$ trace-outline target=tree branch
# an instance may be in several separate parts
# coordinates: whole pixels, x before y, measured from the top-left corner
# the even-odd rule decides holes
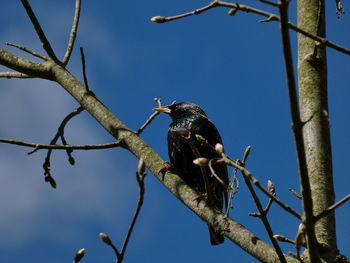
[[[299,169],[299,173],[301,185],[302,199],[305,216],[304,223],[306,227],[307,237],[307,244],[310,263],[319,262],[320,260],[318,252],[316,236],[314,226],[313,203],[311,194],[311,190],[305,152],[305,148],[303,134],[303,125],[300,116],[296,86],[294,75],[292,55],[288,26],[288,1],[282,0],[280,3],[279,8],[281,19],[281,30],[283,51],[289,96],[290,104],[290,108],[292,119],[292,125],[294,133]]]
[[[204,12],[216,7],[225,7],[233,9],[229,11],[229,15],[234,15],[237,11],[241,11],[249,13],[254,13],[265,17],[267,18],[259,22],[281,21],[280,17],[274,14],[242,4],[226,2],[215,0],[209,5],[191,12],[175,16],[168,17],[160,16],[151,17],[151,21],[157,23],[163,23],[182,18],[190,16]],[[290,22],[287,22],[287,27],[320,43],[324,45],[334,49],[340,52],[345,54],[350,55],[350,49],[345,48],[330,41],[326,39],[310,33],[298,27]]]
[[[10,79],[11,78],[31,78],[31,76],[29,76],[29,75],[18,72],[0,72],[0,78],[6,78]]]
[[[30,152],[28,152],[28,155],[32,154],[39,150],[43,149],[62,150],[94,150],[107,149],[111,148],[120,147],[120,142],[116,142],[104,144],[81,145],[71,145],[43,144],[33,143],[16,140],[6,139],[0,139],[0,143],[13,144],[15,145],[29,147],[34,148],[34,150]]]
[[[33,56],[37,57],[45,61],[49,60],[48,59],[47,57],[43,56],[40,54],[30,50],[23,46],[21,46],[16,44],[12,44],[12,43],[7,42],[4,44],[10,46],[15,47],[27,53],[32,55]]]
[[[76,0],[74,17],[72,26],[71,30],[68,44],[66,52],[62,61],[62,63],[65,67],[69,61],[71,54],[73,50],[78,28],[80,16],[81,4],[81,0]]]
[[[46,51],[50,58],[57,62],[59,62],[51,46],[42,29],[28,1],[26,0],[21,0],[21,2],[24,7],[26,11],[28,16],[30,19],[39,38],[45,51]]]
[[[315,217],[315,219],[316,221],[327,215],[346,202],[350,200],[350,194],[349,194],[342,199],[331,206],[329,207],[325,210]]]

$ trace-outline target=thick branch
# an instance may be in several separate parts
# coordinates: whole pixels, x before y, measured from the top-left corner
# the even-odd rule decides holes
[[[5,50],[1,49],[0,50],[0,64],[4,66],[19,72],[19,74],[26,74],[31,76],[32,77],[40,77],[40,78],[52,80],[52,74],[50,74],[49,70],[52,63],[50,60],[42,63],[39,63],[22,58],[15,55]],[[6,74],[5,77],[7,77]]]
[[[290,108],[292,119],[292,124],[297,152],[299,173],[301,185],[302,199],[305,216],[305,221],[304,223],[306,227],[308,252],[311,263],[318,262],[320,261],[318,251],[317,243],[314,226],[313,203],[311,195],[311,190],[305,152],[305,148],[303,134],[303,125],[300,117],[296,85],[295,81],[291,48],[288,27],[288,1],[283,0],[279,7],[281,18],[281,32],[285,66],[289,96],[290,104]]]
[[[94,96],[88,93],[83,85],[79,82],[67,71],[62,67],[58,65],[51,68],[57,82],[69,92],[110,134],[112,134],[116,139],[121,141],[121,145],[132,153],[138,158],[143,158],[146,166],[164,185],[170,191],[203,220],[215,227],[221,227],[224,231],[225,236],[231,240],[254,257],[263,262],[279,261],[274,249],[256,237],[241,225],[226,217],[219,211],[208,206],[203,202],[198,203],[193,199],[197,194],[190,188],[175,174],[168,172],[164,177],[158,173],[163,166],[164,160],[161,159],[157,153],[138,136],[127,127],[118,119]],[[297,262],[293,258],[286,257],[288,262]]]

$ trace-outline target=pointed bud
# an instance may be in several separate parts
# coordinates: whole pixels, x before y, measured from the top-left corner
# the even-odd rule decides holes
[[[107,234],[103,233],[100,233],[99,235],[102,241],[108,245],[111,245],[112,243],[112,242]]]
[[[233,8],[229,10],[228,13],[229,16],[234,16],[236,14],[237,10],[236,8]]]
[[[144,175],[146,174],[145,165],[143,158],[140,158],[138,165],[138,174],[140,175]]]
[[[167,21],[166,17],[160,16],[155,16],[150,19],[150,20],[155,23],[162,23],[167,22]]]
[[[273,183],[271,182],[273,181],[268,180],[267,185],[268,189],[272,195],[275,195],[275,187]]]
[[[298,228],[298,231],[296,235],[295,240],[294,239],[296,249],[299,250],[306,242],[304,234],[305,234],[305,225],[301,223]]]
[[[284,242],[285,240],[286,242],[286,237],[285,237],[282,235],[277,234],[273,236],[276,240]]]
[[[198,158],[193,160],[193,163],[200,166],[207,166],[209,162],[209,159],[208,158],[200,157]]]
[[[83,248],[78,251],[77,252],[74,258],[74,262],[78,262],[84,257],[85,253],[85,249]]]
[[[215,146],[215,150],[220,154],[222,154],[224,152],[224,148],[222,144],[221,143],[217,143]]]

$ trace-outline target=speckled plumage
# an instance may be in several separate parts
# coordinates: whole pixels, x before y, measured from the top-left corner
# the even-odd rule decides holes
[[[168,132],[168,152],[171,163],[182,179],[192,188],[200,194],[206,194],[206,189],[202,173],[200,167],[194,164],[193,160],[197,158],[193,152],[193,146],[197,149],[201,157],[212,158],[219,157],[219,154],[212,148],[218,143],[222,143],[221,137],[216,127],[207,117],[204,111],[196,105],[191,103],[184,102],[170,105],[165,112],[169,114],[172,119]],[[222,210],[224,201],[227,206],[227,193],[223,185],[219,183],[216,179],[210,176],[211,173],[208,167],[205,167],[209,182],[211,194],[207,195],[213,200],[206,200],[211,204]],[[224,238],[222,234],[209,227],[211,245],[217,245],[224,242]],[[228,174],[226,166],[220,165],[216,165],[214,168],[218,176],[228,185]],[[213,147],[209,147],[195,139],[195,135],[200,135]],[[190,142],[188,140],[190,135]],[[192,144],[191,148],[190,143]]]

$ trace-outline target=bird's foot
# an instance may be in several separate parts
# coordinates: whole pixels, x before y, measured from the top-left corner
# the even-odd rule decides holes
[[[172,163],[171,165],[171,163],[166,161],[166,162],[163,163],[163,165],[164,167],[159,170],[158,173],[159,174],[163,175],[162,176],[162,180],[164,180],[164,177],[167,171],[171,170],[174,171],[174,167]]]
[[[208,194],[206,193],[200,193],[200,194],[196,196],[193,200],[193,201],[197,201],[197,207],[199,203],[199,202],[203,200],[207,200],[208,196]]]

